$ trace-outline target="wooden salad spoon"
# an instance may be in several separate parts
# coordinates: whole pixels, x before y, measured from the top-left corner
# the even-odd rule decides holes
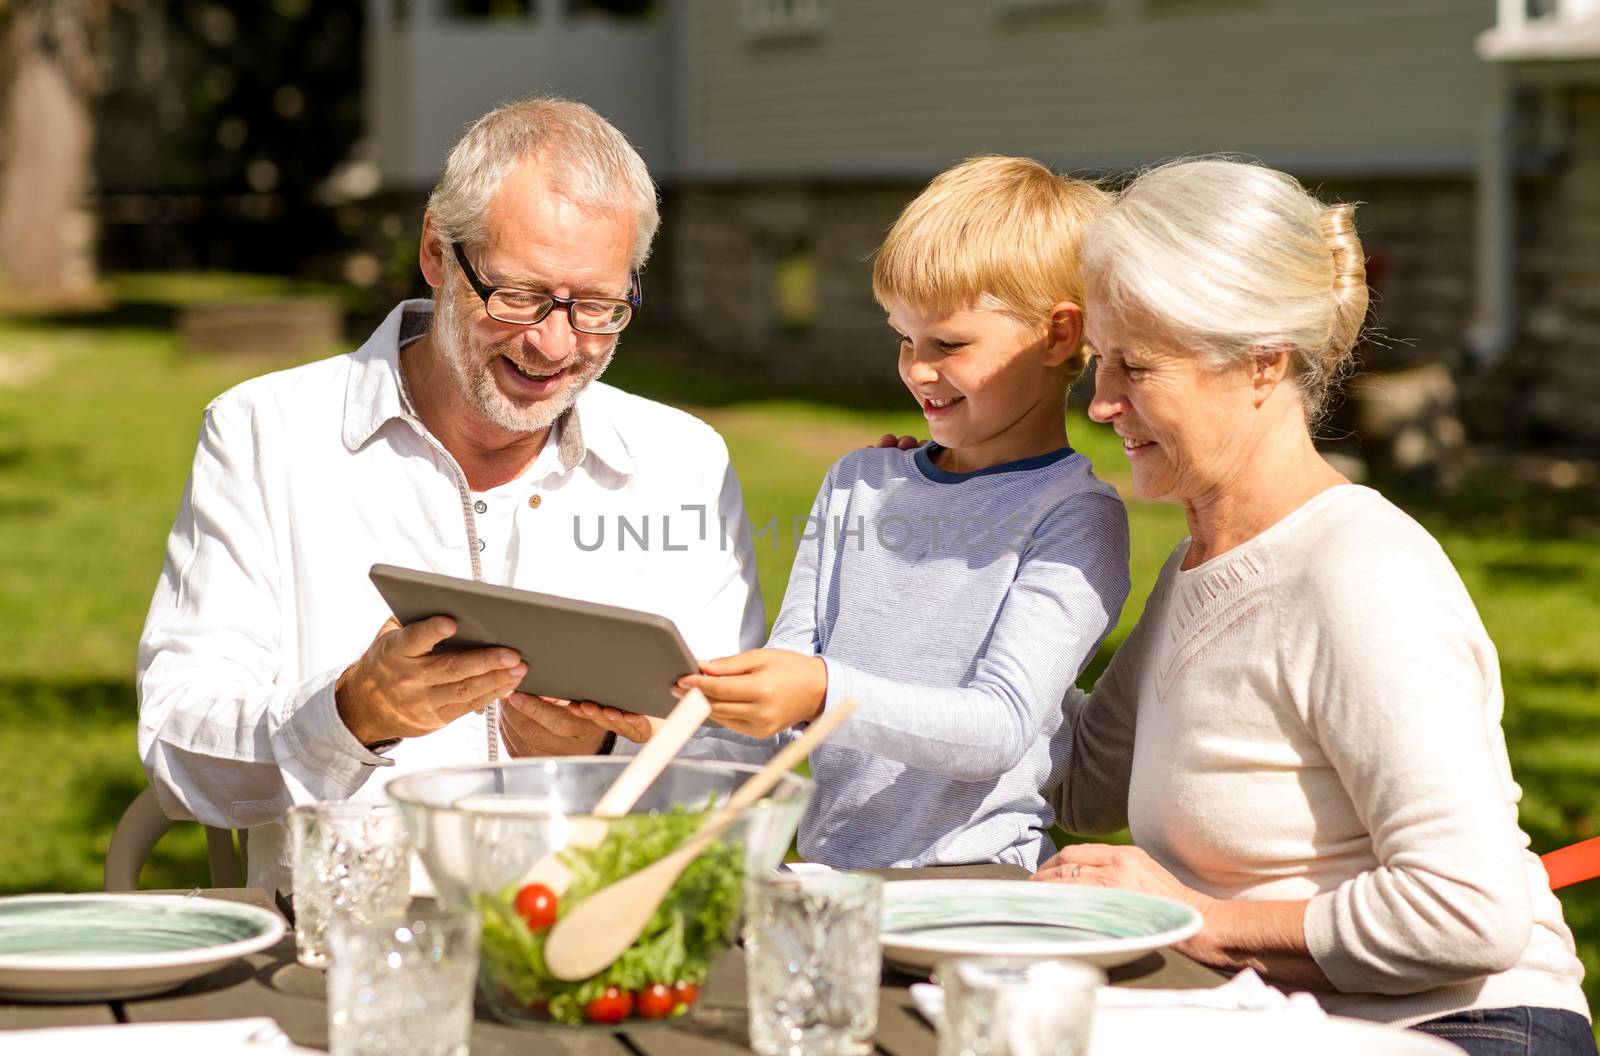
[[[633,944],[686,866],[737,819],[740,813],[770,791],[790,771],[812,752],[853,710],[854,702],[846,699],[828,710],[754,774],[678,848],[650,865],[589,895],[553,924],[542,951],[546,967],[555,978],[568,982],[588,978],[608,968]]]
[[[710,714],[710,704],[699,689],[691,689],[684,695],[585,817],[573,819],[561,850],[572,847],[593,848],[603,842],[609,828],[603,819],[625,816]],[[522,884],[541,883],[559,898],[571,883],[571,871],[560,858],[559,851],[550,851],[534,865],[522,880]],[[466,797],[454,805],[491,812],[518,813],[527,808],[515,798],[483,795]]]

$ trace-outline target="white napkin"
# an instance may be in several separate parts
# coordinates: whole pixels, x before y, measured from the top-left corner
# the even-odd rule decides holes
[[[1103,986],[1096,990],[1096,1010],[1144,1008],[1195,1008],[1286,1013],[1324,1020],[1327,1015],[1312,995],[1305,993],[1287,994],[1265,983],[1253,969],[1245,969],[1223,984],[1213,988],[1187,989],[1145,989]],[[936,1025],[943,1019],[944,997],[941,986],[931,983],[917,983],[910,987],[911,998],[923,1016]]]
[[[116,1052],[120,1056],[290,1056],[311,1051],[294,1046],[275,1021],[265,1016],[228,1020],[199,1022],[122,1024],[12,1031],[6,1033],[6,1056],[58,1056],[65,1052],[94,1051]]]
[[[779,869],[798,874],[835,872],[833,868],[822,863],[797,861],[784,863]]]
[[[1315,1018],[1326,1018],[1326,1013],[1311,994],[1302,992],[1288,994],[1268,984],[1252,969],[1244,969],[1224,984],[1211,988],[1164,990],[1101,986],[1097,992],[1096,1009],[1116,1008],[1189,1007],[1243,1011],[1290,1012]]]

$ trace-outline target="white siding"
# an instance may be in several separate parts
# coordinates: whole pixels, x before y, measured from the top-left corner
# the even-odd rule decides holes
[[[923,176],[976,151],[1029,154],[1063,167],[1125,167],[1184,152],[1237,151],[1304,173],[1467,172],[1477,147],[1482,116],[1494,90],[1493,71],[1474,54],[1474,36],[1494,23],[1493,0],[824,0],[820,27],[811,33],[754,36],[740,26],[740,0],[679,0],[677,58],[677,171],[684,178]]]
[[[384,186],[393,189],[427,189],[439,178],[447,152],[471,123],[497,104],[548,91],[588,103],[627,135],[657,178],[670,171],[672,162],[672,27],[668,19],[630,21],[599,18],[511,21],[417,17],[401,24],[382,16],[388,0],[369,0],[368,54],[365,106]]]

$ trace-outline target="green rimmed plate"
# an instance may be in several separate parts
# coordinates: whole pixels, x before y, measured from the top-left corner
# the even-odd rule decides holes
[[[256,906],[199,897],[101,894],[37,895],[0,898],[0,998],[29,1001],[62,1002],[123,999],[163,992],[231,961],[274,945],[285,935],[285,923],[276,913]]]
[[[1123,964],[1194,935],[1203,924],[1199,912],[1177,901],[1126,890],[1045,882],[989,880],[905,880],[884,885],[881,933],[884,955],[892,964],[919,972],[931,970],[939,961],[954,956],[1011,955],[1075,958],[1105,967]]]

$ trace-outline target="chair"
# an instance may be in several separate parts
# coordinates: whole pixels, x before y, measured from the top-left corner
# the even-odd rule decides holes
[[[153,788],[146,787],[128,806],[117,823],[107,851],[105,867],[105,890],[109,892],[135,891],[143,867],[159,839],[179,823],[167,817],[161,808]],[[239,852],[236,858],[233,830],[206,826],[211,887],[237,887],[243,884],[239,861],[246,853],[246,831],[239,832]]]
[[[1542,855],[1541,859],[1549,875],[1551,888],[1557,890],[1584,881],[1600,877],[1600,837],[1595,837]]]

